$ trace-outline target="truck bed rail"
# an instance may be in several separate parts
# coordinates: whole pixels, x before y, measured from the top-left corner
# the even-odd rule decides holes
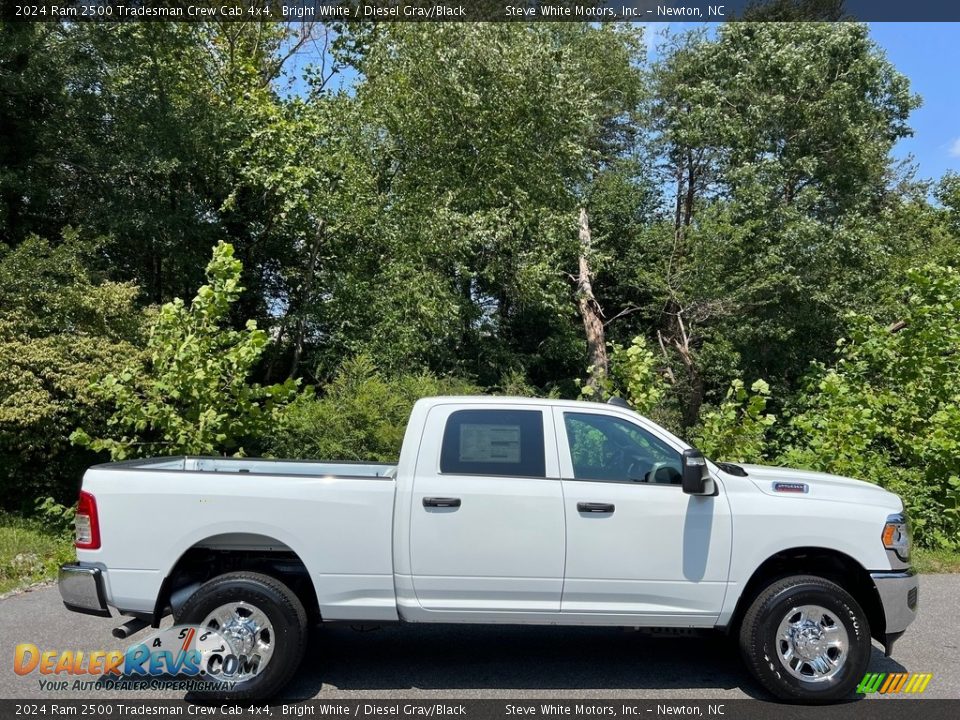
[[[157,472],[196,472],[277,476],[338,477],[372,479],[376,478],[395,479],[396,465],[381,463],[369,463],[345,461],[320,462],[309,460],[272,459],[264,458],[236,458],[209,456],[176,456],[174,457],[145,458],[101,464],[94,467],[98,470],[111,470]]]

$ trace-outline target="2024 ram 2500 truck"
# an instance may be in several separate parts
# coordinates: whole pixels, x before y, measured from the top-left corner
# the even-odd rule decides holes
[[[439,397],[420,400],[409,418],[398,465],[184,457],[122,462],[92,467],[84,477],[76,524],[78,563],[62,567],[59,588],[68,609],[110,617],[110,606],[142,626],[172,613],[177,623],[212,629],[258,661],[254,672],[218,695],[236,698],[270,697],[291,678],[304,653],[309,622],[500,623],[718,629],[736,634],[747,667],[766,688],[780,698],[805,702],[827,702],[850,695],[867,670],[873,636],[889,650],[917,613],[918,583],[909,565],[910,542],[901,499],[867,482],[809,472],[712,462],[677,437],[622,405],[494,397]]]

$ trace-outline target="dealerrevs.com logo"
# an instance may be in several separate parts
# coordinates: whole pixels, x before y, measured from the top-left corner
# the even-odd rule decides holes
[[[170,687],[183,690],[220,689],[255,677],[261,666],[261,656],[236,653],[228,641],[214,629],[192,626],[175,626],[156,633],[124,650],[96,650],[92,651],[43,649],[32,643],[17,644],[14,654],[14,672],[21,676],[36,674],[42,690],[138,689]]]
[[[864,694],[878,693],[883,694],[912,693],[916,694],[923,693],[933,676],[933,673],[867,673],[858,686],[856,692]]]

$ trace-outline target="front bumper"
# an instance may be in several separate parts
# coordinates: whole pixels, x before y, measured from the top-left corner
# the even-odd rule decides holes
[[[901,636],[908,626],[916,619],[919,601],[919,579],[912,570],[888,572],[875,572],[871,574],[884,611],[887,654],[889,655],[894,640]]]
[[[64,605],[71,611],[102,617],[110,617],[111,613],[106,605],[102,573],[99,568],[81,563],[72,563],[61,566],[58,576],[58,586]]]

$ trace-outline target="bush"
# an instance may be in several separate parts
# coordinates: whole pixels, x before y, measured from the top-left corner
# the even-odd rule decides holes
[[[838,346],[838,359],[832,368],[816,366],[806,388],[792,402],[780,460],[787,464],[853,476],[879,484],[901,495],[915,523],[915,534],[921,546],[960,549],[960,359],[960,272],[950,268],[930,266],[910,272],[899,319],[893,324],[862,316],[851,317],[852,337]]]
[[[768,431],[775,421],[775,415],[765,412],[770,393],[768,384],[762,380],[755,381],[748,392],[742,380],[737,379],[732,382],[723,402],[717,407],[705,407],[701,412],[701,423],[692,440],[693,444],[707,456],[714,460],[734,462],[761,463],[769,456]]]
[[[137,287],[131,284],[109,282],[92,270],[98,244],[84,240],[68,229],[57,244],[33,236],[10,251],[0,246],[0,507],[30,513],[38,496],[53,496],[58,501],[73,504],[84,468],[97,460],[91,451],[71,445],[67,437],[77,425],[102,426],[109,414],[109,405],[91,386],[105,375],[119,371],[135,352],[141,336],[142,314],[136,306]]]
[[[637,412],[647,415],[655,415],[660,411],[666,388],[665,382],[659,373],[656,358],[643,336],[635,336],[628,347],[615,343],[609,344],[609,374],[599,377],[599,389],[589,385],[581,385],[581,395],[582,399],[603,401],[611,397],[621,397]],[[586,370],[592,376],[593,366]]]
[[[333,380],[325,386],[319,397],[306,393],[285,409],[267,444],[270,453],[276,457],[397,462],[408,417],[415,402],[422,397],[441,395],[476,394],[480,392],[476,386],[463,379],[435,376],[429,373],[409,374],[389,377],[380,372],[368,356],[360,355],[343,363]]]
[[[760,380],[747,392],[740,381],[735,380],[719,408],[705,408],[694,442],[709,456],[723,460],[759,462],[767,459],[773,464],[825,472],[873,482],[901,496],[910,515],[916,540],[922,548],[960,549],[960,314],[960,273],[952,268],[931,266],[909,272],[900,317],[892,324],[865,316],[850,316],[851,338],[839,342],[834,365],[814,364],[799,392],[789,399],[783,413],[786,423],[774,430],[774,416],[765,413],[769,390]]]

